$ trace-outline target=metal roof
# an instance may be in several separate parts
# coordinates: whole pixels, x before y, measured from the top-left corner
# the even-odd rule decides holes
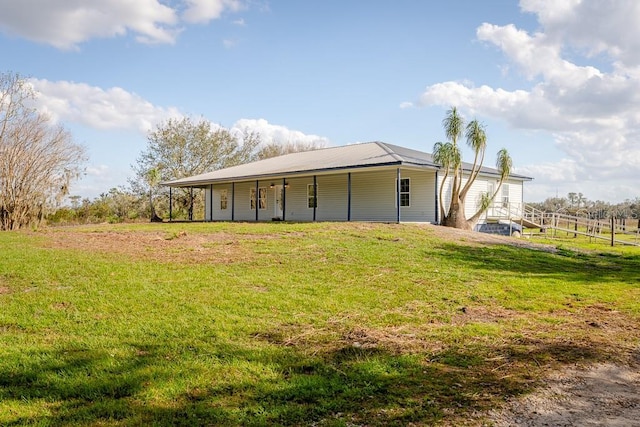
[[[312,174],[348,169],[389,166],[397,165],[412,166],[440,170],[440,166],[433,162],[432,154],[381,142],[369,142],[293,153],[240,165],[162,183],[164,185],[175,187],[196,186],[207,185],[212,183],[271,178],[286,176]],[[493,175],[499,174],[496,169],[483,167],[480,172]],[[510,178],[528,180],[532,178],[511,174]],[[470,170],[472,165],[464,162],[463,167]]]

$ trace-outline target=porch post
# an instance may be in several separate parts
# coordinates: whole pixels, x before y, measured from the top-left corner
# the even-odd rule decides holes
[[[172,220],[172,187],[170,187],[169,190],[169,222],[173,221]]]
[[[348,204],[347,221],[351,221],[351,172],[349,172],[348,175]]]
[[[438,189],[438,172],[436,169],[435,176],[435,224],[439,224],[439,210]]]
[[[282,221],[286,221],[286,180],[287,179],[283,178],[282,193]]]
[[[190,187],[190,201],[188,217],[189,215],[189,221],[192,221],[193,219],[193,187]]]
[[[400,223],[401,219],[401,215],[400,196],[400,190],[401,188],[400,183],[401,177],[400,168],[397,168],[396,190],[397,218],[397,223]]]
[[[314,174],[313,179],[314,197],[313,216],[313,221],[316,221],[316,214],[318,201],[317,188],[317,176],[315,175]]]
[[[210,221],[213,221],[213,199],[214,195],[213,188],[213,184],[211,184],[210,189]]]
[[[234,221],[235,207],[235,182],[232,182],[232,187],[231,196],[232,200],[231,207],[231,221]]]
[[[255,199],[255,221],[257,222],[259,219],[259,182],[260,181],[256,180]]]

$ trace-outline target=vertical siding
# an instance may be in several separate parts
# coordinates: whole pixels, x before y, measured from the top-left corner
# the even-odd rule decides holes
[[[396,190],[395,186],[396,174],[395,169],[369,172],[352,172],[352,220],[357,221],[378,221],[393,222],[397,220],[397,214],[395,202],[396,198]]]
[[[207,214],[206,218],[210,220],[231,220],[232,214],[232,184],[215,184],[213,187],[213,219],[210,215],[210,210],[211,206],[209,200],[207,200],[207,207],[206,205]],[[227,209],[221,209],[221,194],[225,189],[227,192]],[[207,195],[210,193],[207,190]]]
[[[401,221],[408,222],[435,222],[435,171],[409,170],[401,170],[401,178],[410,178],[410,207],[401,207]],[[395,176],[392,183],[395,186]],[[396,206],[394,198],[394,208]],[[395,188],[394,189],[394,196],[395,198]]]
[[[522,206],[523,201],[522,197],[523,191],[523,181],[518,181],[508,180],[507,182],[509,185],[509,199],[512,206]]]
[[[307,184],[313,184],[313,176],[308,177],[287,179],[289,186],[286,190],[286,209],[285,217],[287,221],[313,221],[313,209],[308,208],[307,189]]]
[[[255,221],[256,218],[255,209],[251,209],[250,196],[250,190],[256,188],[256,181],[248,181],[246,182],[240,182],[235,184],[235,220],[244,221]],[[257,220],[262,221],[272,220],[273,215],[273,197],[269,196],[274,192],[270,187],[271,181],[259,181],[259,187],[266,188],[267,192],[266,204],[266,208],[258,210],[259,215]],[[256,196],[256,203],[258,203],[258,196]],[[229,194],[229,200],[231,200],[231,194]],[[230,205],[228,209],[232,209]]]
[[[316,219],[319,221],[346,221],[348,218],[348,175],[346,173],[338,175],[317,176],[318,200],[317,214]]]

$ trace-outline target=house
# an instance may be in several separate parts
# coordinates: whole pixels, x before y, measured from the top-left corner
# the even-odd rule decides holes
[[[392,222],[439,222],[438,188],[445,172],[434,162],[431,154],[381,142],[370,142],[289,154],[163,183],[171,188],[180,187],[202,188],[205,192],[205,221],[369,221]],[[467,218],[474,213],[483,193],[494,191],[499,179],[499,171],[484,166],[467,197]],[[502,187],[500,202],[521,206],[523,199],[523,183],[531,178],[513,174]],[[462,168],[468,175],[473,165],[465,163]]]

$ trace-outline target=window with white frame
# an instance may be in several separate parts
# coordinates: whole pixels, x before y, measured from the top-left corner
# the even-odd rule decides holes
[[[259,189],[259,209],[266,209],[267,207],[267,189],[266,187],[262,187],[260,188]]]
[[[490,197],[492,197],[495,191],[495,187],[494,182],[487,182],[487,195]]]
[[[317,208],[317,196],[316,192],[317,188],[317,185],[312,184],[308,184],[307,188],[308,208]]]
[[[226,189],[224,189],[220,191],[220,209],[222,210],[226,210],[228,207],[228,190]]]
[[[503,184],[502,189],[502,201],[503,207],[507,207],[509,204],[509,194],[510,190],[509,188],[509,184]]]
[[[267,208],[267,187],[260,187],[258,190],[259,197],[258,198],[258,203],[259,209],[263,210]],[[251,210],[256,210],[256,189],[251,187],[250,192],[250,206]]]
[[[410,207],[410,178],[400,178],[400,207]],[[396,180],[396,190],[397,188],[397,178]],[[396,207],[397,205],[397,198],[396,200]]]

